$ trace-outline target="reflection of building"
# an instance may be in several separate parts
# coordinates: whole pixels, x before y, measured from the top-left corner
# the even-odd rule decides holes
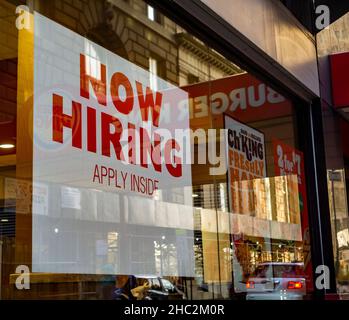
[[[332,237],[336,266],[338,269],[338,280],[345,280],[349,275],[349,259],[348,261],[349,235],[348,231],[349,223],[347,197],[345,178],[345,174],[344,170],[333,170],[328,172],[328,188],[330,197],[329,200],[331,214],[332,230]]]
[[[322,85],[322,102],[326,156],[327,180],[331,220],[332,242],[335,264],[337,282],[338,288],[340,293],[348,293],[346,289],[349,282],[349,247],[348,230],[349,226],[348,203],[349,195],[348,191],[349,181],[348,177],[349,167],[349,145],[348,141],[349,125],[349,116],[348,109],[349,103],[347,85],[348,61],[348,53],[349,49],[348,40],[348,27],[349,15],[346,10],[343,10],[343,16],[337,18],[336,7],[333,7],[334,14],[332,15],[338,19],[332,22],[327,28],[318,32],[317,37],[319,61],[319,65]],[[341,9],[347,9],[347,3]]]

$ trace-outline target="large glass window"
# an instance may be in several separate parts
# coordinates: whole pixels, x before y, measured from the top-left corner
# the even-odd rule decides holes
[[[337,292],[344,297],[348,294],[349,272],[349,227],[348,204],[348,171],[349,169],[348,164],[349,154],[347,137],[349,132],[349,122],[345,112],[335,111],[323,102],[324,135],[326,154],[327,177],[329,200],[329,204],[331,219],[332,242],[334,257],[335,272],[337,284]]]
[[[313,286],[307,199],[307,177],[296,118],[300,107],[274,90],[272,86],[250,74],[142,0],[122,1],[74,1],[71,5],[59,0],[52,6],[45,1],[35,1],[28,16],[24,8],[15,15],[14,0],[0,2],[0,219],[0,269],[2,298],[71,299],[161,299],[174,297],[180,299],[303,299],[313,292]],[[18,18],[23,25],[17,29]]]

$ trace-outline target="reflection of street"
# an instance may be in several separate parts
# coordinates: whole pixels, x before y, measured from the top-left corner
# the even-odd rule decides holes
[[[273,239],[268,239],[247,237],[235,235],[233,255],[234,268],[238,267],[238,271],[233,272],[238,275],[234,278],[235,285],[238,285],[238,282],[246,279],[256,268],[256,267],[262,263],[271,262],[288,263],[295,262],[303,262],[304,257],[303,252],[302,242],[289,241]]]
[[[249,276],[246,280],[246,300],[302,300],[306,294],[306,284],[304,264],[302,263],[291,263],[270,262],[259,264],[257,267]]]
[[[124,275],[118,275],[116,278],[115,289],[113,293],[113,300],[181,300],[186,299],[185,294],[175,285],[169,280],[165,278],[154,275],[134,275],[130,276]]]
[[[159,241],[154,241],[154,254],[156,270],[156,273],[162,275],[166,274],[167,275],[171,274],[175,275],[178,274],[178,251],[175,244],[171,240],[167,241],[166,235],[162,235]]]
[[[337,286],[339,294],[348,295],[349,293],[349,226],[348,209],[347,196],[346,183],[345,170],[341,169],[335,170],[333,169],[328,171],[328,186],[330,210],[332,223],[331,225],[332,229],[332,240],[334,249],[335,267],[337,282]]]

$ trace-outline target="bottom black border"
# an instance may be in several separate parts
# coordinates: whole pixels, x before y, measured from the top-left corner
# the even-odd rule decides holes
[[[205,319],[250,319],[254,318],[281,319],[291,317],[295,319],[303,319],[306,317],[324,319],[329,311],[332,318],[335,316],[341,317],[348,312],[349,304],[349,300],[345,301],[341,300],[331,301],[318,300],[302,301],[195,301],[178,302],[162,301],[137,301],[133,302],[125,301],[94,301],[90,300],[78,301],[53,301],[13,300],[11,301],[0,301],[0,311],[1,315],[4,319],[8,319],[22,317],[27,317],[31,314],[41,317],[47,318],[53,316],[60,319],[82,319],[86,317],[90,318],[105,319],[188,319],[196,318]],[[155,310],[152,308],[157,308],[157,314],[155,315],[149,310]],[[143,314],[138,314],[136,310],[142,310]],[[213,310],[224,310],[219,314]],[[176,309],[176,314],[169,313],[172,309],[173,313]],[[206,310],[205,315],[202,310]],[[132,314],[128,313],[133,310]],[[193,313],[196,309],[197,313]],[[208,314],[207,310],[211,310]]]

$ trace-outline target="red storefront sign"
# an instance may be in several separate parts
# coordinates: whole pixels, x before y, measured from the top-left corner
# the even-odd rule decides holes
[[[330,56],[332,86],[333,106],[337,108],[349,107],[349,75],[348,77],[349,71],[349,52],[337,54]]]
[[[181,88],[189,93],[190,120],[191,128],[205,128],[210,122],[211,117],[216,125],[220,124],[223,125],[223,114],[229,115],[242,122],[246,123],[286,116],[291,114],[292,107],[291,102],[275,91],[248,73],[244,73],[215,80],[195,84],[182,87]]]

